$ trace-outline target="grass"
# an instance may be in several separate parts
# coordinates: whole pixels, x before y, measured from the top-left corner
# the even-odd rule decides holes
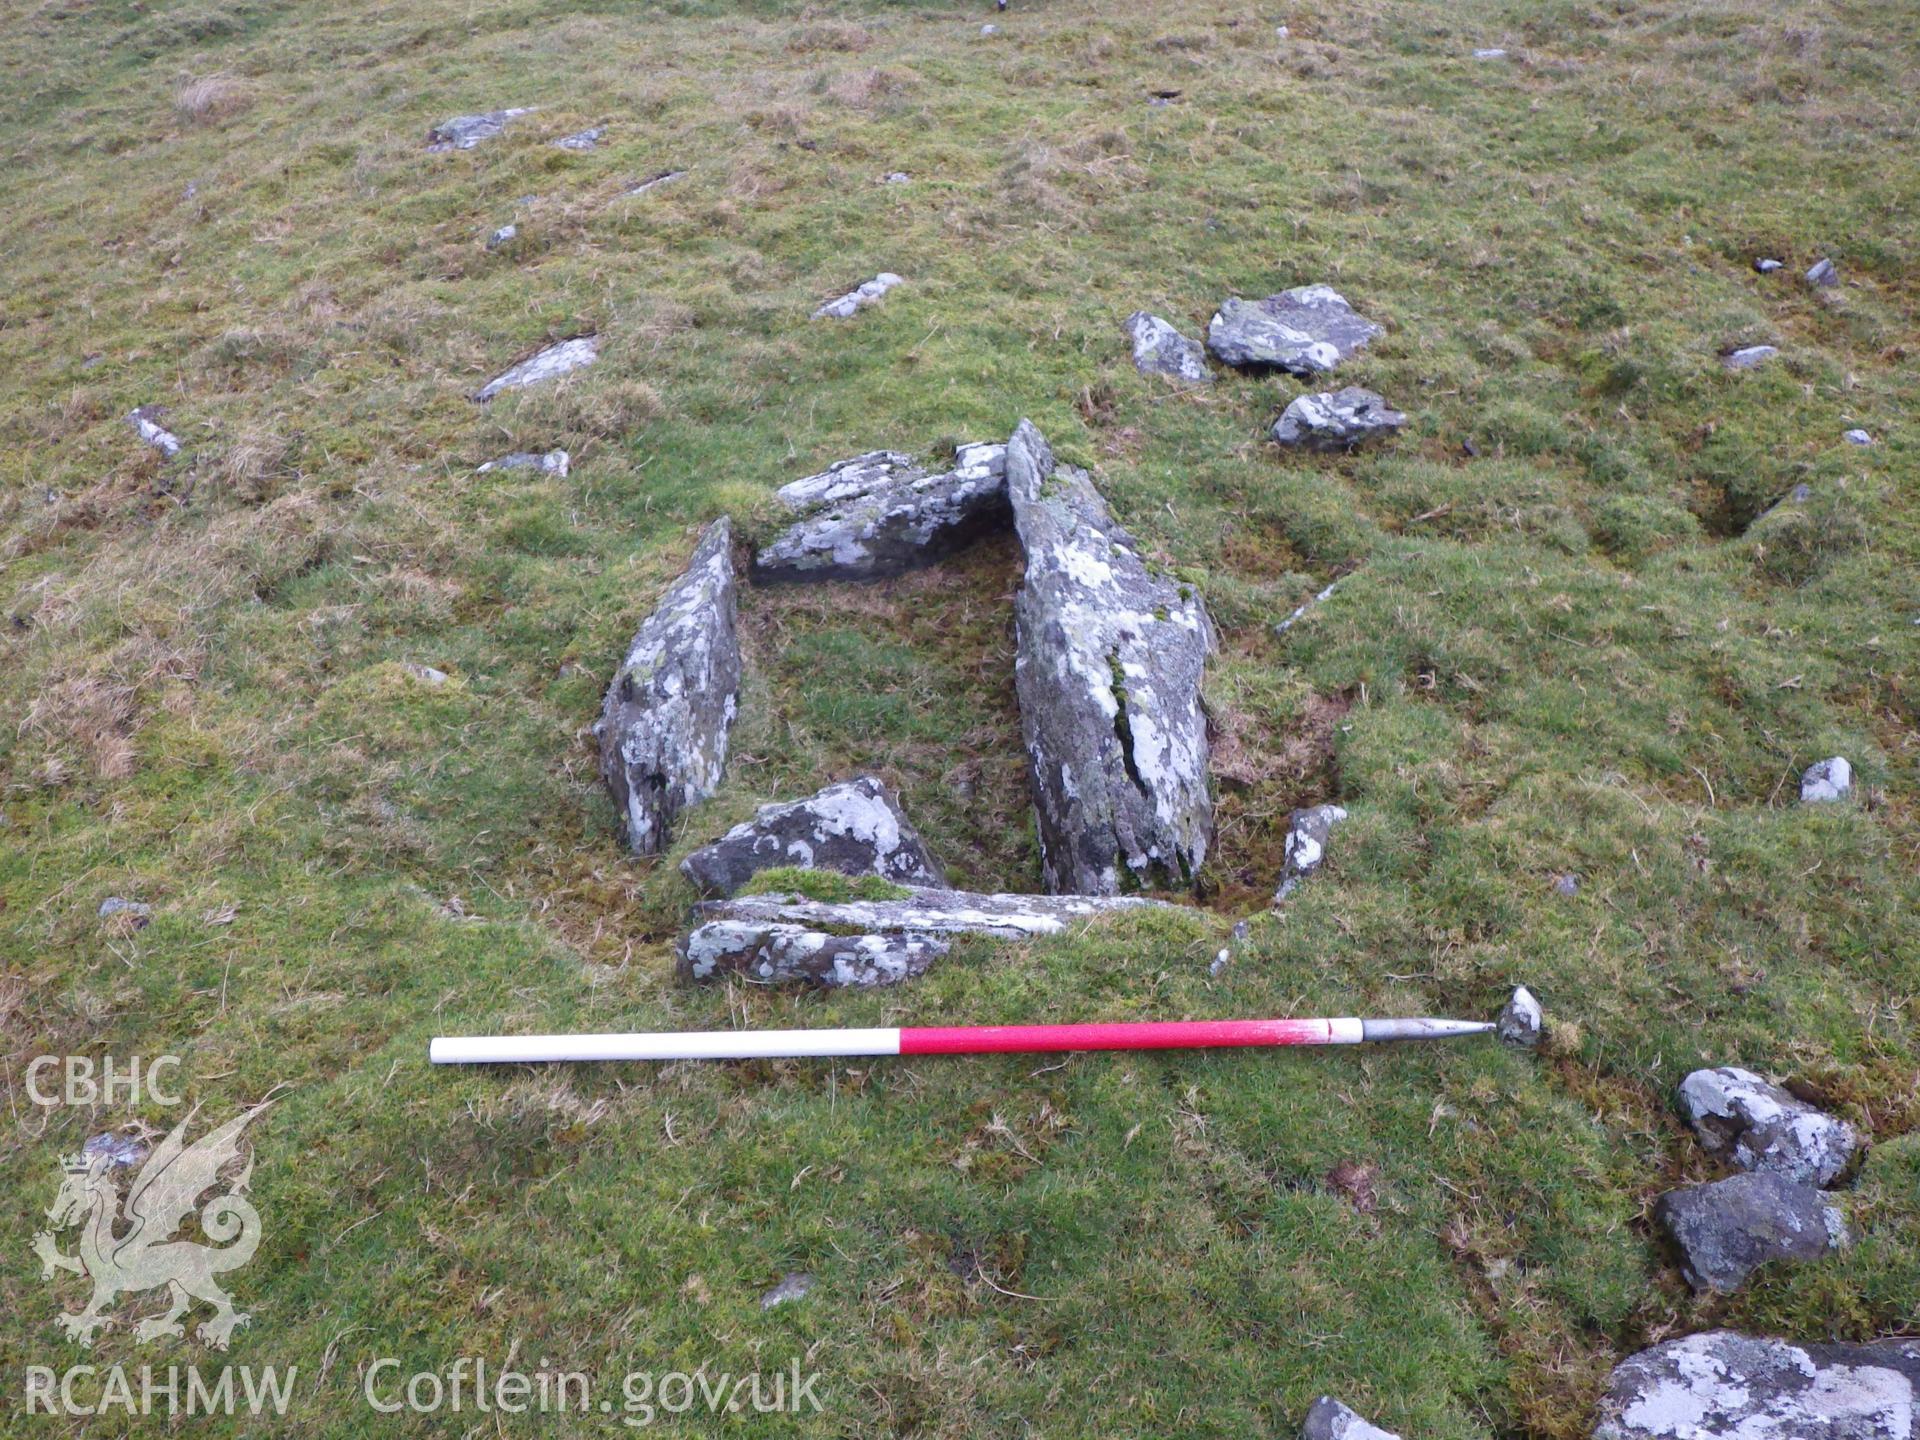
[[[302,1368],[286,1436],[365,1434],[359,1376],[380,1355],[426,1370],[474,1353],[594,1372],[819,1368],[824,1414],[729,1419],[740,1434],[1289,1433],[1322,1391],[1411,1436],[1582,1436],[1607,1367],[1649,1340],[1727,1322],[1810,1339],[1914,1332],[1920,973],[1916,263],[1915,37],[1892,0],[1287,5],[1027,3],[1001,18],[930,3],[386,6],[51,2],[23,9],[0,40],[0,194],[12,219],[0,305],[0,774],[0,1000],[15,1121],[0,1144],[0,1352],[9,1371],[82,1359],[52,1327],[83,1289],[42,1280],[29,1249],[61,1155],[104,1126],[178,1118],[154,1104],[34,1111],[19,1080],[34,1054],[185,1055],[184,1088],[214,1117],[285,1087],[255,1131],[263,1249],[232,1285],[252,1320],[229,1359]],[[1223,637],[1210,677],[1221,826],[1198,917],[1140,917],[1033,947],[964,944],[912,987],[861,996],[678,987],[669,948],[691,894],[676,861],[764,803],[864,770],[893,783],[957,885],[1024,889],[1039,877],[1011,687],[1010,547],[879,586],[750,591],[741,606],[751,670],[728,783],[657,864],[622,856],[586,729],[623,644],[710,517],[771,533],[773,487],[850,453],[1004,436],[1026,414],[1098,482],[1151,557],[1204,590]],[[1550,1050],[1102,1057],[436,1074],[424,1060],[436,1032],[1490,1011],[1524,980],[1555,1022]],[[1875,1144],[1852,1194],[1857,1249],[1718,1300],[1688,1297],[1646,1217],[1662,1188],[1716,1173],[1675,1118],[1670,1088],[1691,1067],[1727,1061],[1772,1073],[1852,1119]],[[1262,434],[1297,386],[1234,376],[1183,395],[1133,373],[1119,322],[1143,306],[1196,333],[1219,298],[1326,280],[1389,332],[1340,373],[1411,414],[1398,442],[1347,460],[1280,456]],[[1325,868],[1213,978],[1222,932],[1272,892],[1288,810],[1332,798],[1350,809]],[[595,368],[482,409],[465,396],[543,342],[599,334]],[[540,104],[476,151],[426,155],[427,127],[456,113]],[[1854,761],[1860,797],[1819,813],[1795,805],[1799,770],[1835,752]],[[814,305],[884,268],[908,282],[848,324],[809,322]],[[213,1363],[195,1346],[137,1347],[123,1322],[85,1360]],[[172,463],[139,445],[122,417],[154,402],[186,446]],[[572,473],[472,472],[495,454],[560,445]],[[807,1300],[762,1312],[760,1291],[795,1268],[817,1276]],[[1282,638],[1268,627],[1337,576],[1341,587]],[[1782,357],[1735,376],[1719,353],[1763,341]],[[111,894],[150,902],[152,924],[96,917]],[[1825,254],[1846,284],[1817,295],[1795,277]],[[386,1434],[445,1434],[445,1418],[393,1416]],[[604,122],[590,155],[546,142]],[[548,1422],[554,1433],[610,1433],[599,1415]]]

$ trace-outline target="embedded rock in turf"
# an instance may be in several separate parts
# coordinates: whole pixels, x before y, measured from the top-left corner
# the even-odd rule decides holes
[[[877,778],[866,776],[826,787],[804,800],[761,807],[753,820],[734,827],[718,840],[686,857],[680,868],[687,878],[706,893],[730,896],[753,875],[767,868],[786,866],[832,870],[851,875],[875,875],[895,884],[943,887],[946,879],[922,840],[905,817],[894,794]]]
[[[1383,332],[1381,327],[1359,315],[1340,294],[1324,284],[1294,288],[1255,302],[1234,298],[1225,300],[1208,325],[1207,346],[1218,359],[1231,366],[1261,369],[1278,368],[1302,377],[1328,371]]]

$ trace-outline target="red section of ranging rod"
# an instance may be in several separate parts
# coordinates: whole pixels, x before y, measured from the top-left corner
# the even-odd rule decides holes
[[[900,1030],[900,1055],[1275,1046],[1356,1043],[1362,1038],[1359,1020],[1291,1019],[1108,1023],[958,1027],[907,1027]]]

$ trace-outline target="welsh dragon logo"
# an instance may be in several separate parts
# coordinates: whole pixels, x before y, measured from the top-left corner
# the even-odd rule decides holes
[[[196,1299],[212,1305],[216,1313],[198,1326],[197,1337],[214,1348],[226,1350],[233,1330],[248,1321],[214,1278],[248,1263],[258,1247],[261,1223],[246,1195],[253,1155],[241,1153],[240,1134],[272,1101],[245,1112],[188,1146],[183,1137],[197,1106],[147,1156],[144,1145],[110,1136],[94,1137],[79,1154],[62,1158],[63,1183],[46,1217],[51,1227],[36,1234],[33,1245],[47,1279],[62,1270],[90,1277],[95,1290],[85,1310],[58,1318],[69,1339],[90,1347],[95,1332],[109,1322],[103,1312],[119,1295],[166,1287],[171,1308],[141,1321],[133,1332],[139,1342],[185,1335],[181,1318]],[[199,1228],[218,1248],[174,1237],[206,1191],[226,1185],[199,1208]],[[54,1233],[81,1224],[76,1253],[64,1254],[57,1247]],[[140,1164],[122,1203],[116,1174]]]

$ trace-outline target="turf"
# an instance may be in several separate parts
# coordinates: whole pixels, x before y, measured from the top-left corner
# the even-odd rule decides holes
[[[30,1246],[65,1153],[129,1108],[34,1110],[20,1084],[30,1056],[176,1053],[207,1118],[277,1093],[254,1133],[262,1250],[231,1284],[251,1319],[227,1360],[301,1368],[282,1436],[459,1433],[448,1417],[370,1417],[357,1387],[376,1356],[434,1370],[465,1354],[589,1372],[818,1369],[821,1413],[706,1422],[737,1434],[1130,1436],[1288,1434],[1322,1391],[1411,1436],[1583,1435],[1607,1367],[1649,1340],[1728,1323],[1809,1339],[1915,1332],[1920,1268],[1916,652],[1920,598],[1916,33],[1896,0],[1652,0],[1648,4],[1026,0],[982,37],[983,6],[845,4],[32,0],[0,32],[0,589],[1,1003],[13,1120],[0,1144],[0,1351],[15,1400],[22,1365],[219,1359],[130,1339],[147,1295],[84,1357],[52,1325],[85,1287],[42,1280]],[[1203,589],[1222,633],[1210,678],[1220,829],[1194,917],[1132,920],[1032,947],[966,943],[908,988],[855,996],[677,986],[669,946],[691,895],[674,862],[762,804],[868,769],[894,784],[957,885],[1025,889],[1039,880],[1011,680],[1010,544],[895,582],[743,594],[750,673],[728,781],[659,864],[622,856],[586,729],[623,644],[712,516],[771,533],[773,488],[855,451],[1003,437],[1025,415],[1086,466],[1150,556]],[[1187,1056],[432,1072],[430,1035],[515,1030],[1492,1011],[1516,981],[1535,988],[1554,1023],[1549,1049]],[[1694,1066],[1764,1069],[1853,1120],[1876,1146],[1851,1193],[1857,1247],[1722,1299],[1690,1299],[1646,1216],[1662,1188],[1718,1173],[1675,1118],[1670,1087]],[[1281,456],[1262,434],[1298,386],[1232,375],[1185,394],[1132,371],[1119,322],[1146,307],[1197,333],[1220,297],[1328,281],[1388,332],[1340,372],[1411,415],[1397,442],[1351,459]],[[1210,977],[1227,926],[1266,905],[1292,806],[1346,805],[1326,868]],[[545,341],[598,333],[600,363],[553,387],[476,406],[470,392]],[[453,113],[541,105],[473,152],[426,154],[425,130]],[[1836,752],[1855,763],[1856,799],[1815,813],[1796,805],[1799,771]],[[816,304],[884,268],[907,282],[851,323],[810,322]],[[186,447],[171,463],[138,445],[123,415],[158,401]],[[508,449],[571,449],[568,477],[473,470]],[[808,1298],[763,1312],[759,1294],[792,1269],[816,1276]],[[620,1416],[548,1417],[549,1433],[612,1434]],[[152,903],[151,925],[96,916],[109,894]],[[1718,355],[1760,341],[1781,358],[1733,375]],[[1282,637],[1270,625],[1337,577],[1336,592]],[[1818,294],[1797,277],[1825,254],[1846,283]],[[605,122],[593,154],[547,142]]]

